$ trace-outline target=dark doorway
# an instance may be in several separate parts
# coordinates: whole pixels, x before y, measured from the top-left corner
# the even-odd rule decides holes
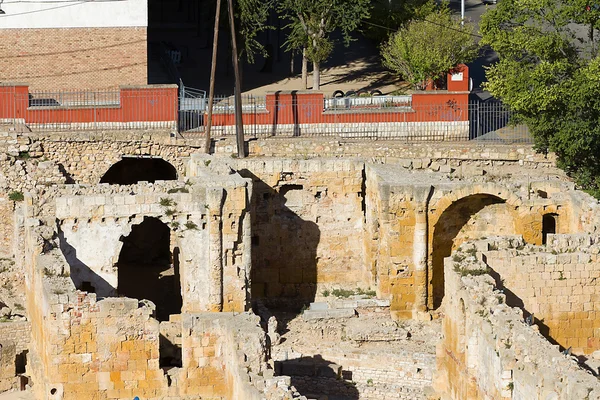
[[[101,179],[99,183],[105,183],[123,185],[130,185],[141,181],[154,182],[158,180],[177,180],[177,172],[174,166],[162,159],[158,158],[143,158],[127,157],[111,166]]]
[[[558,215],[556,214],[544,214],[542,222],[542,244],[547,244],[547,238],[548,234],[556,234],[557,223],[557,219]]]
[[[121,238],[123,245],[118,262],[118,295],[140,299],[148,299],[156,305],[156,316],[159,321],[167,321],[170,314],[180,314],[182,305],[182,301],[180,281],[178,261],[178,256],[172,260],[170,246],[170,230],[167,225],[155,218],[146,217],[141,224],[133,226],[129,236]]]

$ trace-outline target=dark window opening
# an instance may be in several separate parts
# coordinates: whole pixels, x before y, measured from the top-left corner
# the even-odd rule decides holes
[[[92,282],[84,281],[80,284],[79,290],[84,291],[90,293],[96,293],[95,291],[95,287],[90,283]]]
[[[174,340],[166,336],[161,333],[159,337],[159,365],[168,375],[168,371],[172,368],[178,368],[182,367],[182,347],[181,343],[177,343],[177,340]],[[179,336],[178,341],[181,342],[181,338]]]
[[[133,226],[129,236],[121,238],[123,245],[118,262],[118,294],[123,296],[140,299],[148,299],[156,305],[156,316],[159,321],[167,321],[170,314],[180,314],[182,305],[179,263],[179,251],[176,247],[171,255],[170,242],[170,231],[169,227],[156,218],[146,217],[141,224]]]
[[[124,158],[111,166],[101,179],[99,183],[105,183],[123,185],[129,185],[137,183],[141,181],[154,182],[158,180],[177,180],[177,172],[174,166],[162,159],[158,158]]]
[[[547,241],[547,236],[550,234],[556,234],[557,223],[557,219],[558,215],[556,214],[547,214],[543,215],[542,226],[542,244],[546,245]]]
[[[28,350],[25,350],[20,353],[16,355],[15,362],[15,366],[16,374],[23,374],[26,372],[27,358]]]

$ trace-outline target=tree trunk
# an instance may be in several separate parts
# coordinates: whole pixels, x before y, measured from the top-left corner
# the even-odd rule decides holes
[[[211,66],[211,73],[209,87],[208,109],[207,122],[206,121],[205,136],[206,134],[204,151],[207,155],[210,153],[211,141],[212,114],[213,108],[215,79],[216,71],[217,53],[218,45],[219,23],[221,3],[221,0],[217,0],[215,16],[215,22],[213,40],[213,44]]]
[[[306,54],[306,48],[303,48],[302,57],[302,78],[303,88],[305,91],[308,87],[308,60]]]
[[[320,67],[319,63],[313,62],[313,90],[320,90]]]
[[[290,76],[293,76],[294,74],[294,64],[295,52],[293,51],[291,51],[290,56]]]

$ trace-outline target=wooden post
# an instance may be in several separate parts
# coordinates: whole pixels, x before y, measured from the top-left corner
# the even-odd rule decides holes
[[[212,118],[214,98],[214,90],[216,69],[218,41],[219,27],[221,0],[217,0],[215,16],[215,20],[212,55],[211,72],[209,88],[208,109],[207,121],[206,125],[205,134],[206,135],[204,152],[208,154],[210,153],[211,141],[211,136]]]
[[[229,17],[231,30],[232,52],[233,64],[235,80],[235,113],[236,133],[238,156],[240,158],[245,158],[245,151],[242,112],[241,87],[240,74],[238,61],[238,57],[234,17],[233,0],[228,0]]]

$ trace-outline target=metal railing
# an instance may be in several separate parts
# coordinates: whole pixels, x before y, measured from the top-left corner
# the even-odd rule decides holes
[[[345,97],[325,98],[324,110],[338,110],[345,109],[349,110],[358,109],[381,109],[402,108],[411,107],[412,101],[412,96],[408,95],[401,96],[376,96],[354,97]]]
[[[243,110],[244,132],[247,137],[329,137],[341,139],[400,140],[408,142],[459,141],[474,141],[480,144],[496,143],[501,144],[529,144],[533,142],[526,125],[512,125],[512,112],[499,102],[472,102],[461,104],[449,102],[438,104],[414,104],[408,96],[400,96],[392,102],[381,95],[382,99],[368,98],[341,104],[337,103],[345,98],[306,101],[276,102],[262,98],[244,97],[243,102]],[[234,101],[232,96],[215,100],[211,133],[212,137],[225,137],[235,135],[234,116]],[[195,127],[194,131],[201,134],[205,128],[201,120]]]
[[[27,129],[33,132],[81,130],[89,131],[104,130],[159,129],[177,130],[177,96],[173,89],[131,88],[124,90],[88,91],[62,91],[58,92],[42,91],[29,92],[9,87],[0,87],[0,122]]]

